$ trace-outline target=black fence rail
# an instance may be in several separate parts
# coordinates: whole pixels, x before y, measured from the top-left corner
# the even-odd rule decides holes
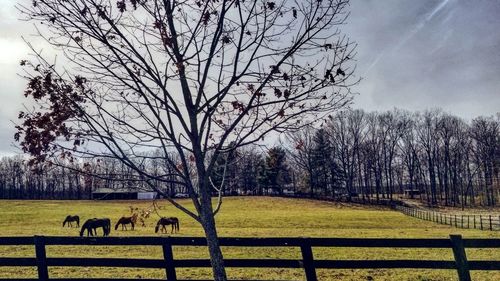
[[[468,261],[465,248],[500,248],[500,239],[464,239],[459,235],[451,235],[449,239],[399,239],[363,238],[220,238],[221,246],[242,247],[292,247],[299,248],[302,254],[302,259],[224,259],[225,267],[254,268],[299,268],[304,270],[307,281],[317,280],[316,269],[320,268],[335,269],[377,269],[381,268],[390,269],[445,269],[456,270],[460,281],[471,281],[470,270],[500,270],[500,261]],[[38,279],[15,279],[20,280],[123,280],[129,279],[92,279],[72,278],[56,279],[50,278],[48,268],[52,266],[65,267],[123,267],[164,269],[166,274],[166,280],[177,280],[176,268],[210,267],[210,261],[206,259],[174,259],[173,252],[173,246],[206,246],[206,239],[194,237],[113,237],[91,238],[69,237],[51,237],[37,236],[33,237],[0,237],[0,246],[13,245],[35,245],[35,257],[0,257],[0,267],[19,267],[24,266],[37,267]],[[396,248],[437,248],[450,249],[454,255],[454,260],[323,260],[314,259],[313,252],[313,247]],[[46,245],[98,245],[158,246],[163,248],[163,259],[96,258],[56,258],[46,257]]]
[[[471,229],[475,229],[495,231],[500,231],[500,215],[473,215],[451,214],[447,213],[439,212],[412,207],[400,205],[393,205],[393,208],[402,212],[407,215],[412,216],[417,218],[434,222],[441,224],[445,224],[459,228]]]

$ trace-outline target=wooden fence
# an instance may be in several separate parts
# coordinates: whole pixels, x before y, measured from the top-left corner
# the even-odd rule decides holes
[[[291,247],[300,248],[302,259],[224,259],[225,267],[256,268],[300,268],[304,270],[307,281],[317,281],[316,268],[339,269],[377,269],[381,268],[392,269],[456,269],[460,281],[471,281],[470,270],[500,270],[500,261],[468,261],[465,248],[500,248],[500,239],[464,239],[459,235],[451,235],[449,239],[419,239],[345,238],[220,238],[221,246],[242,247]],[[33,237],[0,237],[0,246],[13,245],[35,245],[35,257],[0,257],[0,267],[17,267],[24,266],[37,267],[38,279],[15,279],[19,280],[115,280],[129,280],[127,279],[67,279],[55,279],[49,278],[48,266],[66,267],[123,267],[164,269],[166,273],[166,280],[177,280],[176,269],[190,267],[210,267],[210,261],[206,259],[173,259],[173,246],[206,246],[205,238],[185,237],[107,237],[91,238],[69,237],[52,237],[37,236]],[[366,248],[437,248],[450,249],[454,255],[454,260],[319,260],[313,258],[313,247],[343,247]],[[158,246],[163,248],[163,259],[94,258],[52,258],[46,256],[46,245],[99,245]]]
[[[496,231],[500,230],[500,216],[492,215],[462,215],[450,214],[438,212],[411,207],[400,205],[393,205],[393,208],[402,212],[407,215],[415,217],[421,219],[452,226],[459,228],[474,229]]]

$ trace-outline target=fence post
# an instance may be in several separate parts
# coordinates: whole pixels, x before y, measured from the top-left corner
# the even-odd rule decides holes
[[[476,230],[476,217],[474,214],[473,219],[474,230],[475,228]]]
[[[492,219],[490,214],[489,216],[490,230],[491,232],[493,230],[492,225]]]
[[[480,229],[483,230],[483,224],[482,215],[478,216],[480,217]]]
[[[174,263],[172,245],[170,239],[171,238],[166,238],[162,246],[163,248],[163,252],[165,263],[166,276],[168,281],[175,281],[177,280],[175,267]]]
[[[471,281],[471,275],[470,277],[469,267],[464,246],[463,243],[462,236],[460,235],[450,235],[450,238],[452,246],[454,256],[457,269],[457,272],[459,277],[459,281]]]
[[[303,266],[305,271],[306,279],[308,281],[317,281],[317,277],[315,268],[313,255],[312,248],[308,241],[304,239],[301,244],[301,247],[300,245],[303,261]]]
[[[37,267],[38,275],[38,280],[46,281],[49,280],[47,262],[46,258],[45,239],[43,236],[34,236],[35,250]]]

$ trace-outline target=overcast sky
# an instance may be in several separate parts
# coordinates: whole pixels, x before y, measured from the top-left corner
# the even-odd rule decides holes
[[[351,15],[344,30],[350,38],[358,43],[357,68],[356,76],[362,77],[362,81],[354,90],[360,94],[356,96],[354,107],[369,111],[391,109],[395,107],[411,110],[422,110],[439,107],[450,113],[469,119],[482,115],[493,115],[500,110],[500,0],[351,0]],[[28,36],[34,33],[32,25],[16,20],[19,16],[14,7],[17,1],[31,2],[31,0],[0,0],[0,75],[0,155],[12,154],[16,151],[12,145],[14,126],[12,122],[17,118],[17,113],[22,109],[24,81],[18,76],[20,72],[19,61],[27,56],[29,51],[20,36],[25,36],[36,45],[42,46],[38,39]]]

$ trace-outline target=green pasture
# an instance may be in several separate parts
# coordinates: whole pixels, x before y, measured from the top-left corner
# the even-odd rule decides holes
[[[235,237],[290,237],[409,238],[448,238],[450,234],[461,234],[465,238],[500,238],[500,232],[459,229],[413,218],[389,209],[309,200],[260,197],[233,197],[224,199],[222,210],[217,216],[218,231],[220,236]],[[157,236],[166,234],[154,234],[154,227],[159,216],[177,216],[180,221],[180,233],[173,236],[203,236],[202,229],[193,219],[163,201],[158,201],[160,209],[146,220],[146,227],[136,226],[135,231],[114,231],[114,223],[122,216],[131,216],[130,207],[147,210],[151,205],[152,201],[0,201],[0,236],[27,236],[40,235],[63,236],[78,236],[79,228],[61,227],[66,215],[78,214],[82,220],[95,217],[108,217],[113,222],[111,236]],[[319,259],[420,259],[424,260],[453,259],[452,250],[434,249],[393,249],[313,248],[314,256]],[[325,280],[458,280],[454,270],[396,270],[318,270],[318,279]],[[48,246],[47,257],[105,257],[162,258],[161,247],[143,246],[129,247],[121,246]],[[52,277],[160,278],[165,276],[164,270],[78,267],[51,267],[48,274]],[[300,258],[300,250],[296,248],[246,248],[224,247],[223,251],[226,258]],[[273,269],[228,269],[229,279],[275,279],[304,280],[303,270]],[[0,257],[34,257],[34,247],[13,246],[0,246]],[[174,247],[174,258],[208,258],[207,250],[203,247]],[[4,268],[0,269],[0,278],[32,278],[36,276],[36,268]],[[475,249],[466,251],[470,260],[500,260],[500,250]],[[210,269],[177,269],[178,277],[184,279],[210,278]],[[472,272],[472,280],[500,280],[500,271]],[[189,206],[189,200],[183,198],[179,201]]]

